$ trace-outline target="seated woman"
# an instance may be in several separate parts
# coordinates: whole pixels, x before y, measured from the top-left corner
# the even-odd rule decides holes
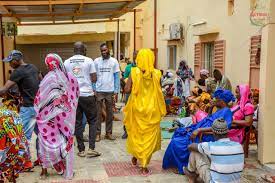
[[[16,182],[16,178],[18,177],[20,172],[26,171],[32,169],[32,164],[30,160],[30,154],[28,150],[28,143],[24,134],[23,129],[22,122],[18,114],[14,111],[7,109],[6,107],[0,106],[0,164],[0,182]]]
[[[210,103],[211,99],[211,95],[208,93],[203,91],[200,87],[197,86],[196,85],[192,91],[193,95],[187,98],[187,102],[190,103],[195,103],[199,108],[201,110],[207,113],[208,113],[211,105]]]
[[[196,103],[188,103],[187,107],[188,115],[185,116],[187,117],[180,118],[176,118],[173,122],[174,123],[173,128],[169,129],[168,128],[169,132],[173,132],[176,129],[180,127],[187,127],[193,125],[191,124],[195,124],[200,121],[204,119],[208,114],[200,109],[197,105]],[[187,111],[186,113],[187,114]]]
[[[168,70],[161,84],[163,95],[164,93],[164,96],[170,95],[171,96],[173,95],[173,91],[171,91],[173,87],[174,83],[173,74],[170,72]]]
[[[240,85],[236,87],[236,92],[237,104],[230,109],[233,113],[233,117],[232,128],[235,128],[229,131],[228,136],[233,141],[238,142],[242,144],[244,140],[245,134],[245,129],[251,126],[253,122],[254,108],[253,104],[251,103],[250,96],[250,89],[248,85]]]
[[[215,91],[214,96],[216,99],[215,105],[220,109],[215,113],[210,115],[198,123],[186,128],[179,128],[175,133],[165,153],[163,161],[163,169],[174,168],[172,167],[178,168],[178,172],[183,175],[183,167],[187,167],[189,155],[188,146],[193,142],[199,142],[199,138],[197,136],[199,133],[204,132],[211,131],[211,125],[216,119],[223,118],[227,123],[229,129],[231,127],[232,117],[233,116],[231,111],[228,107],[228,103],[234,100],[234,96],[231,91],[219,89]],[[201,141],[205,142],[214,141],[213,136],[211,135],[204,135]]]
[[[173,97],[174,91],[174,81],[173,74],[169,71],[167,71],[166,75],[164,77],[162,83],[161,81],[162,92],[164,96],[166,105],[167,113],[168,114],[174,114],[175,112],[173,105],[174,106],[176,102],[175,103],[175,98]]]

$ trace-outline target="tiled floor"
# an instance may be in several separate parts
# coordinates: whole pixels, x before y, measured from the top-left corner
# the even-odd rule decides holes
[[[103,140],[96,144],[96,149],[102,153],[102,156],[95,158],[80,158],[76,155],[74,164],[75,173],[74,180],[70,181],[66,181],[61,177],[56,174],[54,170],[49,170],[50,175],[48,179],[44,181],[39,179],[40,167],[35,168],[34,172],[21,174],[18,180],[19,183],[34,183],[38,182],[57,183],[107,183],[169,183],[177,183],[188,182],[186,177],[174,174],[172,171],[163,171],[161,168],[162,157],[169,142],[169,140],[162,140],[162,150],[154,154],[150,166],[152,173],[150,176],[146,177],[140,175],[137,167],[132,166],[130,162],[131,156],[126,152],[125,145],[125,141],[120,138],[122,134],[122,122],[114,122],[114,136],[120,137],[115,141]],[[243,174],[242,182],[256,182],[256,178],[264,174],[268,173],[262,166],[257,163],[256,158],[256,147],[252,146],[250,153],[250,157],[246,160],[246,168]],[[33,142],[31,150],[34,152],[34,144]],[[75,154],[77,153],[77,149],[75,146]],[[33,159],[35,159],[35,155],[33,155]],[[34,141],[36,137],[33,138]]]

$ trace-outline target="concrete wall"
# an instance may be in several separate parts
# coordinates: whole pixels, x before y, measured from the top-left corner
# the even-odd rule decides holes
[[[260,79],[260,110],[259,133],[259,152],[258,156],[261,163],[275,163],[275,157],[274,155],[275,151],[274,146],[275,148],[274,133],[275,135],[274,114],[275,108],[274,104],[275,102],[275,98],[274,94],[275,88],[274,82],[275,78],[275,71],[274,73],[275,63],[274,61],[275,55],[274,49],[275,45],[275,0],[272,0],[270,4],[270,24],[264,27],[262,33],[262,46]]]
[[[25,62],[33,64],[41,71],[46,74],[47,70],[44,61],[46,54],[51,53],[55,53],[59,54],[64,61],[73,55],[73,42],[70,43],[65,43],[45,44],[27,44],[17,45],[17,49],[19,49],[24,54],[24,58]],[[100,44],[103,42],[85,42],[88,48],[87,52],[87,56],[94,59],[98,57],[99,57],[100,53],[99,50]]]
[[[184,42],[178,42],[177,47],[178,45],[177,55],[178,61],[182,58],[187,59],[190,67],[194,67],[194,44],[200,41],[199,37],[193,35],[200,33],[215,30],[219,30],[219,35],[214,39],[221,40],[226,40],[226,52],[225,73],[231,80],[234,86],[240,83],[249,83],[249,71],[250,55],[249,51],[250,47],[250,37],[256,35],[260,34],[259,27],[251,25],[249,17],[250,13],[250,0],[235,0],[234,14],[232,16],[228,16],[228,1],[214,0],[158,0],[158,49],[159,47],[158,64],[159,68],[164,69],[168,69],[167,60],[167,50],[169,31],[169,25],[172,23],[182,23],[187,31]],[[143,47],[153,47],[153,0],[149,0],[142,5],[148,8],[143,9],[144,19],[142,27],[143,37]],[[188,25],[206,20],[207,24],[194,27]]]

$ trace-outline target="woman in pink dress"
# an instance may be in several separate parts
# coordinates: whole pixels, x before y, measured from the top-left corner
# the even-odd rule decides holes
[[[253,122],[254,107],[250,99],[250,90],[249,86],[245,84],[246,85],[240,85],[236,87],[236,93],[237,103],[231,110],[233,113],[233,117],[232,128],[234,128],[229,131],[228,135],[231,140],[236,142],[243,143],[245,134],[245,130],[246,128],[251,126]]]
[[[56,54],[48,54],[45,60],[45,63],[49,70],[48,74],[44,78],[39,87],[39,90],[35,99],[35,108],[37,115],[36,119],[39,131],[38,137],[39,141],[39,157],[42,163],[42,169],[41,178],[46,178],[47,174],[47,168],[54,168],[58,174],[62,175],[67,179],[73,179],[73,160],[74,156],[73,145],[73,138],[75,126],[76,108],[77,108],[79,91],[78,83],[76,79],[66,71],[61,58]]]

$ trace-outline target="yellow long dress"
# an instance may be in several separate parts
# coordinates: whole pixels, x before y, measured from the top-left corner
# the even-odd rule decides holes
[[[166,113],[166,108],[164,98],[162,93],[160,84],[161,72],[154,68],[154,55],[152,51],[148,49],[144,49],[139,51],[137,58],[137,67],[132,68],[131,72],[132,84],[132,91],[127,104],[124,110],[124,123],[126,127],[128,133],[127,144],[127,148],[128,152],[138,159],[142,167],[146,168],[149,163],[153,153],[161,149],[161,136],[160,123],[161,119]]]

